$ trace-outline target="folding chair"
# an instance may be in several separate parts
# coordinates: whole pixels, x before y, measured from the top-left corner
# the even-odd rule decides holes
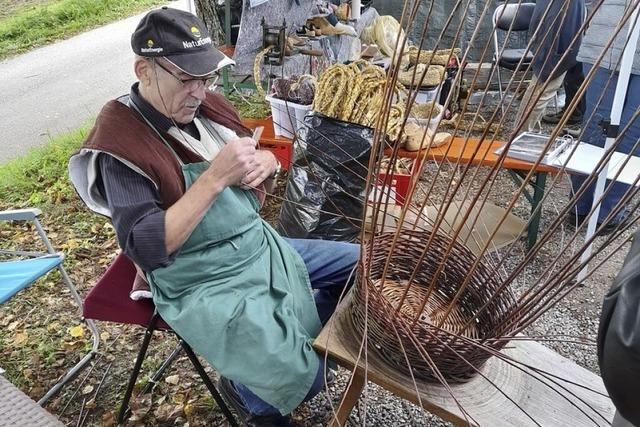
[[[526,69],[531,63],[534,57],[532,52],[525,48],[504,48],[501,53],[498,41],[498,30],[511,33],[526,32],[529,30],[530,21],[535,7],[535,3],[513,3],[498,5],[493,14],[492,20],[494,29],[493,34],[493,45],[494,49],[493,62],[497,67],[498,90],[500,97],[500,105],[504,113],[502,80],[500,71],[502,67],[515,72]]]
[[[23,209],[19,210],[0,211],[0,221],[17,221],[22,222],[29,221],[33,223],[46,249],[46,252],[36,252],[0,249],[3,259],[0,263],[0,304],[4,303],[20,291],[51,271],[56,268],[60,273],[63,281],[79,308],[82,308],[82,300],[62,265],[64,255],[55,251],[38,219],[42,212],[38,209]],[[86,324],[92,335],[92,349],[57,382],[37,403],[43,405],[53,396],[58,393],[65,384],[77,376],[80,372],[97,353],[100,339],[97,327],[93,321],[84,319]]]
[[[154,331],[159,330],[175,334],[179,342],[175,350],[162,364],[141,392],[146,393],[152,389],[183,349],[230,424],[234,427],[238,425],[226,404],[190,346],[179,336],[164,321],[156,311],[153,302],[149,299],[134,301],[128,296],[136,275],[136,269],[134,265],[125,255],[120,254],[85,298],[83,314],[85,318],[113,322],[117,323],[139,325],[147,328],[133,368],[118,415],[118,422],[122,424],[128,413],[130,399],[150,342]]]

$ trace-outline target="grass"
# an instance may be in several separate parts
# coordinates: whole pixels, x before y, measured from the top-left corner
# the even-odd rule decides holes
[[[0,209],[13,209],[29,207],[40,208],[43,213],[41,221],[55,249],[65,253],[65,267],[81,292],[93,283],[90,278],[95,276],[94,269],[102,270],[110,260],[109,256],[116,246],[112,227],[105,225],[106,219],[94,214],[83,208],[68,178],[67,167],[69,157],[79,148],[91,125],[90,122],[80,129],[58,136],[43,146],[32,150],[26,155],[0,164]],[[76,361],[83,348],[90,344],[88,332],[81,337],[73,337],[68,330],[79,323],[77,311],[68,294],[61,286],[60,273],[52,272],[0,307],[0,365],[7,370],[7,377],[15,384],[38,399],[44,394],[47,385],[57,378]],[[2,221],[0,225],[0,248],[41,251],[45,249],[33,228],[27,224]]]
[[[270,105],[264,98],[259,96],[256,92],[249,94],[241,94],[238,92],[232,92],[227,98],[234,106],[238,111],[239,115],[244,118],[261,119],[268,117],[271,113]]]
[[[88,133],[89,124],[81,128],[53,139],[44,146],[33,149],[26,155],[0,165],[0,200],[9,207],[24,207],[29,206],[48,207],[59,204],[76,196],[67,175],[67,165],[69,157],[80,147],[82,141]]]
[[[91,124],[57,137],[44,146],[31,151],[26,155],[0,165],[0,209],[36,207],[44,211],[41,220],[55,249],[65,253],[65,267],[81,295],[85,295],[119,252],[113,228],[105,218],[88,211],[76,195],[68,179],[67,166],[69,156],[79,148]],[[59,275],[55,272],[40,280],[0,307],[0,366],[6,369],[6,377],[34,399],[39,399],[56,380],[77,362],[91,344],[89,331],[80,337],[71,335],[70,328],[80,324],[77,310],[62,287]],[[60,395],[47,404],[47,409],[69,425],[79,424],[78,420],[87,415],[86,425],[115,425],[115,410],[118,406],[144,331],[138,328],[128,328],[116,323],[100,322],[101,345],[100,354],[92,364],[92,368],[84,370],[77,379],[66,386]],[[171,425],[188,423],[193,426],[222,425],[221,414],[184,357],[177,359],[169,375],[179,375],[180,384],[159,383],[153,394],[133,399],[134,413],[140,425]],[[4,221],[0,225],[0,247],[30,250],[43,248],[36,245],[38,239],[33,227]],[[155,364],[175,348],[174,339],[156,339],[152,343],[153,354],[144,365],[145,373],[152,371]],[[147,375],[141,375],[138,386],[144,386]],[[88,386],[94,390],[88,395],[84,390]]]
[[[53,0],[45,4],[29,5],[14,11],[12,15],[0,19],[0,59],[15,55],[56,40],[66,38],[86,30],[133,14],[147,9],[155,5],[164,4],[166,0]]]

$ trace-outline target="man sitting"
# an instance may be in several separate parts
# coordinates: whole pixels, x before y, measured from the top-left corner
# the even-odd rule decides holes
[[[280,167],[272,152],[259,150],[233,108],[221,95],[210,92],[207,87],[221,64],[231,61],[214,48],[203,21],[189,13],[165,7],[146,14],[130,39],[135,55],[134,70],[138,80],[131,88],[130,94],[106,103],[81,150],[70,159],[69,172],[77,191],[90,208],[111,218],[122,250],[145,272],[161,317],[226,379],[221,388],[250,425],[288,425],[288,413],[317,393],[323,386],[324,370],[322,359],[312,348],[313,339],[330,316],[359,256],[359,245],[337,242],[281,238],[257,213],[266,187],[271,187]]]

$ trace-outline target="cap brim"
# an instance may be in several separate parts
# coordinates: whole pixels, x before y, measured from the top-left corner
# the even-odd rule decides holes
[[[215,48],[212,47],[204,51],[195,52],[187,54],[165,56],[164,58],[174,65],[176,68],[189,75],[197,77],[201,77],[210,75],[222,68],[229,65],[235,65],[234,61]]]

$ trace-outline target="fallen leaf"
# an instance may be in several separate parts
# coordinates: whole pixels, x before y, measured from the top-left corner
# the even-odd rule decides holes
[[[11,331],[15,330],[20,323],[20,321],[14,321],[8,325],[6,329],[9,331]]]
[[[111,411],[104,413],[102,416],[102,426],[107,427],[112,427],[116,425],[116,418],[115,411]]]
[[[50,332],[55,332],[60,330],[61,328],[60,323],[58,322],[53,322],[48,325],[47,326],[47,331]]]
[[[86,385],[86,386],[82,388],[81,392],[83,395],[87,395],[94,391],[94,387],[91,385]]]
[[[188,403],[184,406],[183,411],[187,418],[190,418],[194,413],[196,408],[195,405],[191,404],[192,403]]]
[[[176,385],[179,383],[179,375],[170,375],[165,378],[165,382],[169,384]]]
[[[84,328],[82,325],[78,325],[69,329],[69,333],[72,337],[77,338],[82,337],[84,334]]]
[[[42,396],[46,391],[46,389],[44,387],[36,386],[32,388],[31,387],[30,394],[33,395],[38,396]],[[52,406],[51,406],[52,408],[54,407]]]
[[[63,348],[66,354],[67,353],[72,352],[76,350],[81,347],[82,347],[83,343],[83,341],[71,341],[69,342],[65,341],[62,345]]]
[[[183,405],[174,405],[167,403],[161,405],[154,411],[154,415],[158,421],[165,422],[175,419],[183,414]]]
[[[85,406],[88,409],[95,409],[96,407],[97,406],[94,398],[93,398],[88,401],[87,402]]]
[[[19,346],[23,346],[28,340],[28,335],[26,332],[22,331],[15,334],[14,337],[13,341],[14,345]]]
[[[0,322],[0,326],[5,326],[9,324],[15,317],[13,314],[10,314],[6,316]]]
[[[68,250],[72,250],[78,248],[80,245],[78,240],[76,239],[69,239],[63,244],[63,248]]]
[[[132,414],[128,421],[132,422],[137,422],[143,419],[149,412],[151,408],[152,400],[150,394],[146,394],[141,396],[137,396],[130,401],[130,407]]]

